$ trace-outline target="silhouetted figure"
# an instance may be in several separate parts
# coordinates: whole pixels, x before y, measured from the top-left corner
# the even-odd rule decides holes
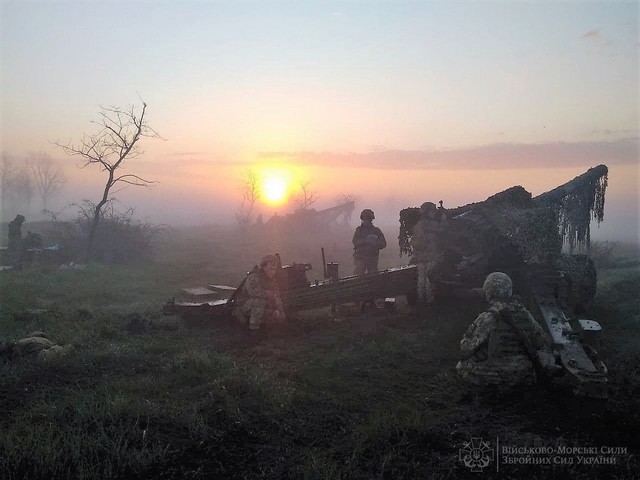
[[[377,272],[378,270],[379,251],[387,246],[386,240],[381,230],[373,225],[372,221],[375,217],[374,212],[369,209],[364,209],[361,213],[360,217],[362,224],[356,228],[352,241],[354,248],[355,275],[360,275]]]
[[[444,256],[442,248],[440,244],[439,237],[446,224],[446,214],[440,216],[437,208],[435,204],[431,202],[425,202],[420,207],[420,219],[413,228],[412,236],[413,260],[417,265],[418,278],[417,291],[420,305],[431,305],[435,300],[435,291],[432,276],[443,260]]]
[[[25,220],[24,215],[17,215],[15,219],[8,224],[8,255],[10,264],[15,267],[20,268],[22,264],[23,250],[21,227]]]

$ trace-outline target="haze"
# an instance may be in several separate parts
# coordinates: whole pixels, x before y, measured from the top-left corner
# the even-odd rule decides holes
[[[1,150],[19,163],[35,153],[49,154],[70,178],[54,208],[101,195],[102,176],[98,169],[80,169],[51,142],[78,141],[93,128],[100,106],[148,104],[149,123],[165,140],[143,139],[144,156],[128,162],[128,170],[160,182],[152,189],[127,189],[116,194],[123,205],[135,205],[138,215],[153,222],[181,225],[232,222],[248,171],[280,170],[288,173],[288,198],[303,183],[320,196],[313,208],[333,207],[339,194],[355,195],[358,208],[373,207],[380,223],[394,224],[400,209],[442,199],[449,208],[478,200],[517,184],[536,195],[565,182],[598,164],[608,164],[610,172],[604,223],[592,233],[593,238],[638,241],[639,51],[638,2],[247,2],[207,1],[30,2],[1,0]],[[294,210],[286,197],[281,204],[260,203],[258,211],[267,216]],[[39,217],[34,206],[27,220]]]

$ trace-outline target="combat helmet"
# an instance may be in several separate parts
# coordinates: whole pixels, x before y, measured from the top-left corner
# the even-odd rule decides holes
[[[360,215],[360,219],[363,220],[367,219],[371,220],[375,219],[375,217],[374,212],[370,209],[363,209]]]
[[[513,285],[511,279],[507,274],[500,272],[493,272],[487,276],[483,285],[483,290],[488,300],[489,299],[494,299],[499,298],[506,299],[511,297]]]

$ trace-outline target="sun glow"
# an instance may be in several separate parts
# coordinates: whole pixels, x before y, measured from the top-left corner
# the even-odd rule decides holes
[[[268,177],[263,180],[263,192],[264,198],[268,203],[273,204],[279,204],[283,202],[286,198],[287,194],[287,184],[284,178],[278,177]]]
[[[271,165],[258,168],[257,170],[261,191],[261,195],[264,202],[271,205],[280,205],[286,202],[292,190],[293,174],[292,169],[282,166],[277,166]]]

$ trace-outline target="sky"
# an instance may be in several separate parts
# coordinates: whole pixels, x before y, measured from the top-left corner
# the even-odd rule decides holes
[[[592,236],[638,241],[639,178],[639,3],[615,1],[276,1],[0,1],[0,86],[2,151],[21,161],[36,152],[52,155],[70,177],[60,203],[98,197],[104,176],[97,168],[77,169],[77,159],[67,157],[54,143],[77,142],[94,128],[101,107],[148,104],[148,122],[163,138],[142,140],[143,155],[128,162],[126,170],[160,182],[151,189],[125,189],[117,195],[123,204],[135,205],[139,214],[157,223],[192,224],[232,221],[249,171],[284,176],[289,197],[303,184],[318,194],[317,209],[333,206],[340,193],[356,196],[358,208],[373,207],[381,220],[395,221],[399,209],[441,199],[450,207],[478,201],[516,184],[538,195],[601,163],[610,166],[605,221]],[[292,210],[291,201],[278,204],[263,202],[259,206],[264,215]]]

